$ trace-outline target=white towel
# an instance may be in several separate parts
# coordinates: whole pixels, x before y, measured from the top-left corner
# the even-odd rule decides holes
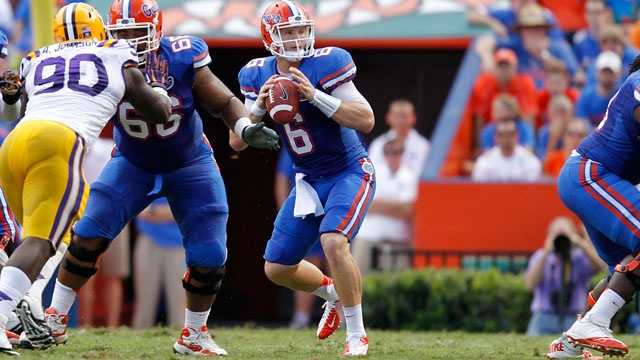
[[[303,218],[307,215],[312,214],[317,217],[324,214],[324,209],[316,191],[309,183],[304,180],[305,174],[300,173],[296,173],[295,177],[296,187],[296,196],[294,208],[294,216]]]

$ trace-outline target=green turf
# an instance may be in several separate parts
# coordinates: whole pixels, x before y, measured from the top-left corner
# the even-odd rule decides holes
[[[470,334],[466,333],[369,331],[370,359],[400,359],[404,360],[419,359],[542,359],[551,337],[529,338],[523,335],[505,334]],[[106,330],[102,329],[72,332],[69,343],[40,352],[23,350],[21,359],[185,359],[172,353],[171,346],[178,331],[174,329],[157,328],[148,331],[118,330]],[[229,359],[336,359],[343,346],[343,333],[341,332],[322,342],[315,340],[313,329],[299,331],[243,328],[231,329],[214,329],[216,339],[230,354]],[[631,346],[631,355],[635,353],[640,354],[640,338],[624,335],[621,339]]]

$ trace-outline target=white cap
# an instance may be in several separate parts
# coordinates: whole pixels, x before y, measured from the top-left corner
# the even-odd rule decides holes
[[[622,67],[622,62],[620,56],[615,53],[611,51],[605,51],[600,53],[597,58],[595,63],[598,71],[605,69],[609,69],[614,72],[619,73]]]

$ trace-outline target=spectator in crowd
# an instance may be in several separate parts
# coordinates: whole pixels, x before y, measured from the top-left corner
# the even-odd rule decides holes
[[[531,305],[532,316],[528,326],[527,335],[535,336],[560,333],[569,327],[575,320],[575,314],[583,312],[592,276],[605,267],[599,258],[586,235],[578,233],[573,222],[569,218],[559,217],[550,224],[543,248],[536,251],[530,259],[528,268],[525,274],[525,286],[534,293],[533,301]]]
[[[517,74],[517,58],[514,52],[509,49],[498,49],[494,55],[494,60],[496,64],[494,71],[484,73],[479,76],[472,91],[470,103],[471,111],[475,120],[476,128],[476,134],[493,119],[491,111],[493,101],[499,94],[506,93],[515,97],[522,112],[522,118],[528,121],[532,121],[535,117],[538,110],[536,102],[536,91],[535,86],[531,77],[525,74]]]
[[[396,139],[404,143],[404,150],[402,159],[403,165],[420,174],[424,166],[425,162],[430,146],[429,141],[415,130],[417,118],[413,103],[407,99],[399,98],[391,102],[385,116],[385,120],[390,130],[373,140],[369,147],[369,156],[374,164],[376,160],[380,161],[384,158],[383,151],[384,144],[391,140]]]
[[[549,151],[544,159],[543,168],[545,174],[554,177],[554,178],[558,176],[566,160],[572,151],[577,148],[577,147],[584,137],[588,134],[589,128],[587,124],[583,120],[573,119],[567,126],[562,139],[562,148],[554,151]]]
[[[292,187],[295,183],[295,174],[291,157],[284,148],[280,152],[276,168],[274,187],[274,192],[276,203],[279,209],[282,205],[289,195]],[[293,329],[299,329],[306,328],[310,325],[313,306],[316,300],[316,296],[310,293],[299,291],[294,291],[294,314],[288,326]],[[321,269],[324,261],[324,253],[319,240],[306,255],[305,260],[310,262]]]
[[[518,138],[516,121],[512,120],[498,122],[496,125],[495,136],[496,146],[482,154],[475,163],[472,173],[472,180],[483,182],[535,181],[540,177],[541,171],[541,165],[539,160],[530,151],[518,144]]]
[[[186,261],[182,243],[182,236],[178,226],[174,219],[166,198],[161,198],[156,200],[139,214],[136,223],[138,234],[134,251],[135,266],[134,271],[135,302],[132,326],[136,329],[144,329],[156,325],[156,318],[160,297],[164,292],[164,302],[166,310],[166,325],[175,327],[182,326],[184,319],[184,310],[186,303],[186,298],[182,287],[181,278],[186,269]]]
[[[569,98],[561,94],[553,97],[549,106],[548,114],[549,120],[548,124],[540,128],[538,135],[538,139],[536,142],[536,154],[540,159],[544,159],[547,153],[562,148],[562,144],[563,136],[568,125],[574,118],[574,107]]]
[[[609,25],[602,29],[599,41],[600,48],[602,52],[612,52],[618,55],[621,61],[621,72],[626,73],[633,61],[638,55],[638,50],[627,45],[625,39],[623,31],[619,26]],[[598,69],[596,63],[592,63],[587,72],[587,85],[592,84],[597,82]]]
[[[420,175],[420,169],[413,167],[403,160],[406,149],[406,142],[400,139],[387,140],[383,146],[383,157],[379,159],[371,159],[376,171],[376,191],[369,212],[362,225],[357,239],[353,243],[353,254],[363,274],[372,270],[372,252],[375,247],[382,249],[384,256],[385,249],[398,250],[407,250],[412,248],[412,238],[411,225],[414,214],[414,205],[417,193],[418,180]],[[393,268],[404,268],[409,265],[408,257],[400,257],[395,262],[385,256],[379,260],[378,269],[389,270]]]
[[[10,35],[14,27],[13,10],[10,0],[0,0],[0,31]]]
[[[611,15],[609,10],[606,5],[605,0],[586,0],[586,16],[588,27],[577,32],[573,38],[573,48],[577,59],[583,69],[588,69],[596,59],[601,50],[599,41],[603,29],[607,27],[611,22]]]
[[[572,104],[575,104],[579,96],[579,91],[575,88],[570,86],[571,81],[564,65],[559,62],[550,62],[545,68],[545,88],[537,94],[537,98],[539,114],[536,124],[536,129],[548,123],[548,110],[550,99],[558,95],[564,95],[570,100]]]
[[[620,83],[622,67],[622,63],[620,58],[617,54],[610,51],[605,51],[598,56],[595,63],[597,70],[597,82],[586,86],[583,90],[576,105],[576,116],[587,121],[591,126],[596,127],[603,118],[610,100],[617,90]]]
[[[494,7],[487,8],[482,6],[477,6],[469,9],[468,14],[468,20],[471,24],[488,26],[499,38],[510,38],[514,40],[518,38],[517,25],[518,12],[525,6],[531,4],[536,4],[536,0],[512,0],[510,6]],[[555,40],[560,41],[564,41],[564,33],[558,26],[555,18],[552,12],[547,9],[543,9],[543,13],[546,22],[550,25],[549,36]]]
[[[112,242],[108,250],[100,257],[99,270],[98,274],[102,282],[100,292],[106,315],[106,327],[116,327],[120,325],[120,318],[123,301],[123,279],[129,276],[130,272],[129,259],[129,232],[127,226]],[[114,145],[112,139],[99,138],[93,144],[89,151],[83,164],[86,179],[89,184],[96,180],[109,159]],[[95,286],[96,277],[93,277],[79,292],[80,300],[79,307],[80,325],[89,327],[94,325]]]
[[[513,121],[516,125],[519,144],[531,150],[533,149],[535,138],[535,134],[534,129],[531,123],[525,121],[520,118],[520,109],[516,99],[512,96],[507,94],[503,94],[496,97],[493,101],[492,106],[493,122],[485,126],[480,135],[480,143],[482,151],[492,148],[495,144],[495,140],[496,126],[500,123]]]
[[[488,71],[495,66],[492,55],[495,48],[511,48],[516,53],[518,60],[518,71],[529,75],[533,78],[537,89],[541,90],[544,86],[544,67],[551,61],[560,61],[565,65],[567,70],[573,77],[579,69],[576,59],[571,49],[566,42],[552,41],[547,33],[550,26],[546,18],[544,10],[536,4],[528,4],[519,10],[516,26],[519,36],[516,40],[508,40],[500,39],[496,44],[496,39],[490,36],[486,36],[479,38],[476,44],[476,49],[482,61],[483,68]]]
[[[614,21],[619,24],[627,24],[637,20],[638,13],[640,4],[637,0],[607,0],[607,5],[611,10]]]

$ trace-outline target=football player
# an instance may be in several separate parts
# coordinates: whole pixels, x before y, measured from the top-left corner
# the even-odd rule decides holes
[[[581,355],[581,348],[597,350],[609,355],[624,356],[630,350],[624,343],[614,338],[610,329],[611,319],[640,289],[640,194],[636,187],[640,180],[640,153],[637,148],[640,137],[640,70],[640,57],[636,57],[630,68],[629,74],[609,103],[604,117],[596,129],[586,137],[567,160],[558,178],[558,191],[565,205],[581,218],[599,255],[609,266],[610,277],[601,281],[589,295],[588,302],[590,309],[573,324],[562,336],[551,344],[547,357],[551,359],[576,358]]]
[[[280,210],[264,254],[266,276],[275,283],[296,290],[311,292],[326,300],[324,312],[316,334],[321,339],[328,338],[342,322],[335,306],[341,301],[347,329],[344,356],[362,356],[368,353],[368,340],[363,324],[361,304],[362,290],[360,272],[350,252],[349,243],[357,233],[375,192],[374,170],[357,132],[369,133],[375,124],[372,108],[353,83],[356,67],[349,53],[341,48],[329,47],[314,49],[314,23],[300,6],[292,1],[275,1],[268,5],[261,19],[261,32],[265,47],[273,55],[252,60],[241,69],[238,76],[247,108],[251,109],[251,118],[254,123],[261,121],[266,112],[265,102],[277,76],[285,76],[296,82],[301,99],[300,112],[293,123],[277,127],[294,162],[296,174],[296,185]],[[334,279],[329,278],[314,265],[303,259],[308,250],[320,240]],[[231,145],[238,150],[243,146],[237,137],[231,139]]]
[[[19,113],[20,105],[20,93],[21,83],[18,74],[10,70],[5,70],[0,75],[0,92],[2,96],[2,102],[0,102],[0,120],[9,121],[16,120]],[[4,62],[8,55],[8,39],[5,33],[0,30],[0,62]],[[4,68],[3,64],[0,64],[0,69]]]
[[[196,102],[211,113],[220,114],[230,128],[249,123],[239,135],[249,144],[257,148],[277,149],[279,139],[277,133],[261,124],[251,124],[244,105],[208,68],[211,61],[207,46],[202,39],[192,36],[163,36],[161,12],[155,0],[116,0],[111,3],[108,30],[113,39],[126,39],[136,47],[139,63],[146,67],[152,59],[157,57],[168,64],[169,76],[168,92],[172,102],[172,113],[167,124],[151,125],[143,121],[135,104],[126,101],[120,104],[114,118],[116,148],[113,156],[99,177],[92,185],[86,213],[74,227],[75,235],[61,267],[51,306],[46,312],[46,318],[57,341],[62,343],[66,338],[67,314],[76,297],[76,292],[95,272],[98,258],[127,223],[156,198],[166,197],[182,232],[188,270],[182,281],[187,297],[184,328],[172,348],[179,354],[201,356],[226,355],[226,351],[213,340],[208,331],[207,322],[211,307],[225,275],[226,249],[226,229],[228,210],[225,188],[211,148],[204,134],[201,118],[195,110]]]
[[[166,79],[161,67],[147,69],[148,77],[157,80],[153,87],[147,84],[144,74],[138,69],[136,53],[126,41],[106,40],[106,31],[101,16],[93,7],[82,3],[75,3],[60,8],[54,19],[54,37],[57,43],[32,52],[22,60],[20,74],[24,90],[22,94],[21,121],[8,136],[0,149],[0,186],[4,189],[8,204],[23,227],[23,243],[11,256],[0,274],[0,352],[14,353],[5,333],[9,314],[27,291],[49,258],[53,255],[60,244],[69,241],[69,227],[82,213],[88,192],[80,169],[85,148],[90,145],[113,114],[122,99],[132,102],[141,113],[146,122],[165,123],[170,117],[170,102],[162,81]]]

